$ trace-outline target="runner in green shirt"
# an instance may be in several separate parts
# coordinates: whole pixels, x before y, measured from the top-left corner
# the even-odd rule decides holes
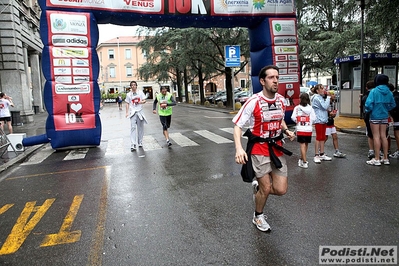
[[[168,146],[172,145],[169,138],[168,129],[170,127],[172,114],[172,106],[176,106],[176,102],[172,94],[168,91],[166,87],[161,87],[161,92],[157,94],[155,99],[153,103],[153,113],[156,114],[157,112],[157,105],[158,107],[158,112],[163,129],[163,134],[165,137]]]

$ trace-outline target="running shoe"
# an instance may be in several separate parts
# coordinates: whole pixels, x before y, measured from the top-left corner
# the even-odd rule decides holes
[[[131,152],[132,152],[136,151],[137,147],[136,149],[136,145],[133,145],[131,148]]]
[[[346,157],[346,154],[343,153],[339,151],[336,151],[333,155],[333,156],[338,158],[342,158]]]
[[[383,159],[379,161],[381,162],[379,163],[386,165],[390,165],[390,163],[389,159]]]
[[[395,159],[399,159],[399,151],[398,151],[394,152],[394,153],[389,155],[389,157]]]
[[[167,144],[169,146],[173,145],[172,144],[168,139]]]
[[[369,150],[368,154],[368,158],[371,159],[375,157],[375,154],[373,150]]]
[[[313,160],[314,160],[314,163],[318,164],[322,163],[321,162],[320,156],[315,156]]]
[[[302,168],[306,168],[304,169],[308,168],[308,162],[303,162],[303,160],[300,160],[300,162],[298,162],[298,166]]]
[[[266,219],[268,218],[263,214],[262,214],[255,216],[255,213],[252,221],[255,226],[261,231],[269,231],[271,230],[270,226],[267,222]]]
[[[368,161],[366,161],[367,164],[376,166],[380,166],[381,164],[380,160],[377,160],[374,158]]]
[[[303,163],[303,161],[304,160],[300,159],[298,161],[298,166],[301,167],[302,167]]]
[[[319,157],[321,161],[331,161],[332,159],[332,158],[324,154],[325,155],[319,156]]]

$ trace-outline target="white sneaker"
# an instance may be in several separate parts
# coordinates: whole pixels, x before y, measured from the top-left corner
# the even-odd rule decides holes
[[[343,153],[339,151],[338,151],[334,153],[333,156],[338,158],[342,158],[346,157],[346,154]]]
[[[313,159],[316,164],[320,164],[321,162],[320,156],[315,156],[314,159]]]
[[[268,224],[266,220],[268,218],[263,214],[261,214],[257,216],[256,217],[254,212],[253,220],[252,221],[255,226],[261,231],[270,231],[271,229],[270,225]]]
[[[381,162],[379,163],[386,165],[390,165],[390,163],[389,159],[383,159],[379,161]]]
[[[365,162],[370,165],[381,166],[381,162],[379,160],[375,160],[374,158],[368,161]]]
[[[399,151],[398,151],[394,152],[394,153],[389,155],[389,157],[395,159],[399,159]]]
[[[319,157],[321,161],[331,161],[332,159],[333,158],[326,156],[328,155],[323,154],[325,155],[319,156]]]
[[[299,160],[301,161],[300,165],[298,161],[298,166],[302,168],[306,168],[304,169],[308,168],[308,162],[303,162],[303,160]]]
[[[304,160],[300,159],[298,161],[298,166],[301,167],[302,167],[303,163],[303,161]]]

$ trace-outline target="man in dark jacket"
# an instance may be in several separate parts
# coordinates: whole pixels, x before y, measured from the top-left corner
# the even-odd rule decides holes
[[[374,152],[373,137],[372,132],[370,126],[370,120],[369,122],[370,117],[370,113],[365,112],[365,103],[370,92],[375,86],[373,80],[369,80],[366,84],[366,90],[364,94],[361,99],[361,110],[363,110],[363,117],[366,127],[366,134],[368,138],[368,147],[369,145],[368,158],[370,159],[374,158]]]

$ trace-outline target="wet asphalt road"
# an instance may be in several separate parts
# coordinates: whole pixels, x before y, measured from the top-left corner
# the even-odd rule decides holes
[[[349,155],[345,158],[316,165],[311,162],[308,170],[296,167],[300,148],[296,142],[287,142],[286,147],[295,153],[288,160],[289,186],[288,193],[281,197],[270,196],[265,212],[272,229],[272,233],[264,233],[257,230],[252,223],[253,204],[250,184],[243,183],[239,177],[240,166],[234,163],[234,143],[216,144],[194,132],[205,129],[231,140],[233,135],[221,129],[232,127],[231,114],[178,106],[174,110],[171,133],[181,133],[199,145],[184,147],[174,144],[170,149],[165,146],[158,117],[152,114],[150,105],[145,106],[148,122],[144,134],[153,138],[163,148],[133,153],[129,152],[129,123],[124,117],[124,111],[119,111],[116,106],[107,105],[101,113],[103,128],[102,142],[99,147],[89,149],[83,159],[65,160],[67,151],[52,153],[42,163],[17,165],[2,173],[0,185],[0,264],[5,265],[295,265],[317,265],[319,245],[398,245],[399,237],[398,198],[399,160],[391,160],[391,166],[374,167],[365,164],[367,148],[365,136],[346,134],[339,134],[341,150]],[[326,151],[332,155],[332,143],[328,142]],[[124,142],[120,147],[113,146],[121,137]],[[310,160],[313,152],[313,143],[307,152]],[[39,149],[37,153],[45,153],[47,149]]]

